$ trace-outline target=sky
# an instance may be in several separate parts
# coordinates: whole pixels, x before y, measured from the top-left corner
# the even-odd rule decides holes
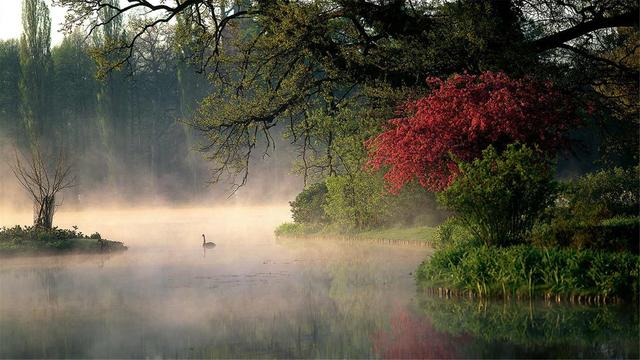
[[[21,14],[22,0],[0,0],[2,7],[2,11],[0,11],[0,40],[19,38],[22,31]],[[52,45],[60,44],[63,38],[63,34],[59,32],[62,23],[64,19],[64,9],[59,7],[51,7],[51,0],[45,0],[50,7],[52,20]]]

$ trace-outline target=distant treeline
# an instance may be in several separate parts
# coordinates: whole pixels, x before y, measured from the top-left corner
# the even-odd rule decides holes
[[[210,91],[208,80],[186,61],[184,50],[176,46],[172,39],[172,26],[156,30],[143,39],[144,46],[135,51],[126,63],[98,79],[93,53],[100,47],[127,36],[127,24],[117,22],[88,37],[76,31],[67,35],[59,46],[50,47],[50,19],[44,2],[27,0],[23,6],[23,34],[20,39],[0,41],[0,146],[4,158],[12,159],[14,147],[25,153],[34,142],[49,148],[63,148],[73,157],[80,185],[73,190],[78,194],[105,186],[117,187],[133,194],[149,191],[166,193],[177,198],[187,198],[202,187],[208,173],[199,154],[189,151],[197,146],[197,136],[192,129],[181,121],[190,117],[200,99]]]
[[[196,140],[189,128],[177,121],[189,117],[198,99],[203,96],[207,82],[181,61],[166,42],[150,42],[149,54],[137,56],[119,72],[108,74],[104,80],[98,82],[94,63],[89,54],[89,48],[80,34],[75,33],[65,38],[61,45],[54,47],[35,88],[25,83],[29,65],[21,61],[19,40],[0,41],[0,132],[4,137],[3,142],[25,148],[33,134],[44,142],[66,147],[75,156],[81,186],[104,185],[126,185],[130,189],[166,187],[173,193],[178,189],[189,192],[197,188],[206,174],[197,154],[189,153]],[[26,110],[23,92],[39,92],[27,95],[37,99],[41,106]],[[26,111],[31,112],[32,119],[26,119]],[[155,180],[161,180],[156,184],[149,184]]]

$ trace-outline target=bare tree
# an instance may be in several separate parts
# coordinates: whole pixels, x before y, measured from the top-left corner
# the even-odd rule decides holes
[[[48,229],[52,229],[53,217],[57,205],[55,201],[57,195],[60,191],[75,186],[76,178],[72,174],[71,169],[71,165],[67,164],[67,160],[64,151],[61,149],[55,156],[47,156],[42,154],[40,147],[37,145],[33,147],[30,158],[21,161],[17,150],[15,153],[15,164],[11,167],[15,176],[24,189],[29,193],[34,203],[34,226]]]

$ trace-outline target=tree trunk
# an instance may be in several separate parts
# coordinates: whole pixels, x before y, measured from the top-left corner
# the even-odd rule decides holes
[[[51,229],[52,227],[54,211],[55,211],[55,195],[47,196],[43,198],[41,203],[36,205],[38,207],[35,213],[34,226],[46,229]]]

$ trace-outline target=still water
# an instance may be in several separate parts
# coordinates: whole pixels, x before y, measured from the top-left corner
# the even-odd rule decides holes
[[[620,307],[585,307],[532,304],[481,303],[433,298],[417,290],[411,273],[431,251],[422,247],[331,241],[282,240],[273,237],[273,228],[288,218],[287,207],[237,207],[210,209],[144,209],[62,212],[55,218],[61,228],[76,225],[87,234],[98,230],[105,238],[126,242],[128,252],[108,255],[5,258],[0,260],[0,357],[58,358],[63,357],[135,358],[150,357],[195,358],[316,358],[584,357],[615,357],[632,358],[638,356],[638,311]],[[12,219],[0,219],[0,226],[28,222],[28,213]],[[203,233],[218,246],[205,252],[201,246]]]

